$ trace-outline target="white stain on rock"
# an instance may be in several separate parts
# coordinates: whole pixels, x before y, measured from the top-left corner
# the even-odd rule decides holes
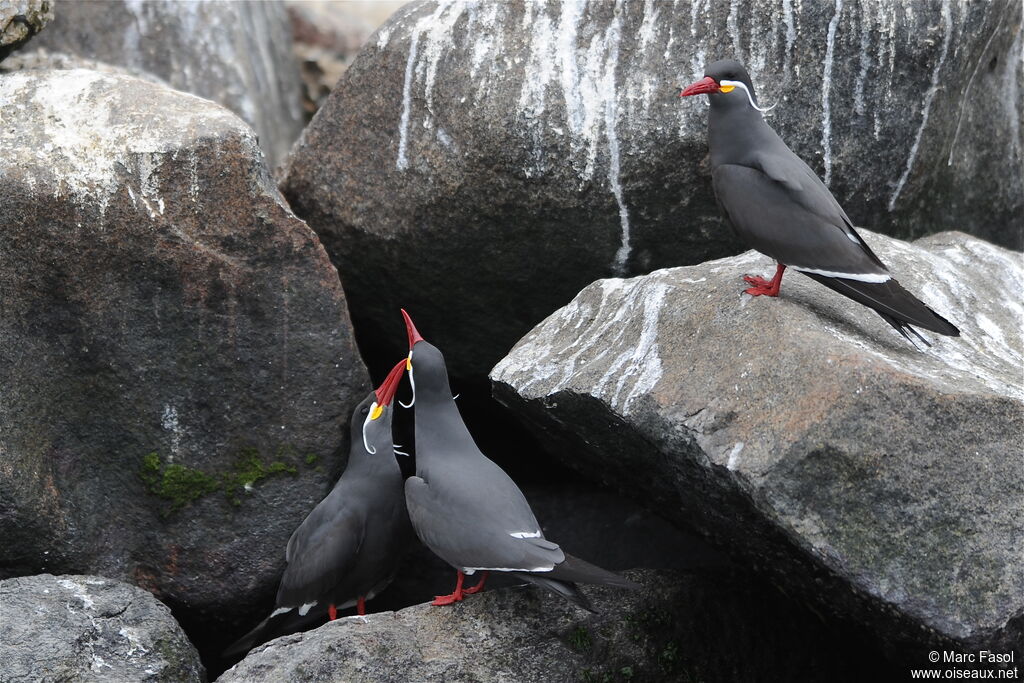
[[[981,66],[988,62],[988,51],[993,39],[1004,30],[1003,25],[1004,15],[1007,11],[1012,9],[1013,3],[1007,3],[1003,13],[999,18],[994,27],[992,33],[986,42],[964,90],[960,98],[961,102],[957,118],[957,122],[952,140],[950,144],[950,152],[947,161],[947,165],[952,165],[954,153],[956,149],[966,107],[970,100],[970,93]],[[1009,54],[1022,54],[1022,61],[1024,57],[1020,49],[1020,43],[1022,32],[1018,30],[1015,43]],[[1010,81],[1013,85],[1012,95],[1016,95],[1016,79],[1011,77]],[[1008,108],[1011,113],[1016,114],[1017,108],[1014,103]],[[1020,130],[1019,125],[1013,125],[1010,130]],[[1008,101],[1015,103],[1017,99],[1013,98]],[[1012,60],[1007,60],[1013,69]],[[1019,136],[1014,142],[1019,145]]]
[[[477,95],[487,90],[492,79],[508,79],[510,67],[521,87],[516,105],[525,144],[533,146],[529,166],[522,170],[528,178],[545,174],[548,155],[540,145],[544,130],[567,134],[571,164],[581,183],[593,182],[602,154],[608,171],[605,181],[618,207],[621,238],[612,266],[614,272],[624,272],[631,252],[629,211],[621,182],[622,153],[617,131],[628,97],[618,79],[622,17],[628,6],[621,0],[615,0],[612,19],[604,31],[582,33],[587,0],[523,2],[520,24],[530,38],[524,55],[504,55],[501,26],[513,20],[514,5],[502,3],[482,3],[469,0],[440,0],[433,12],[418,19],[410,29],[399,122],[396,168],[402,172],[411,166],[411,131],[417,127],[434,128],[433,98],[444,57],[453,51],[465,50]],[[658,27],[658,2],[646,0],[637,46],[642,50],[656,43]],[[643,86],[639,99],[641,108],[650,107],[657,84],[652,82]],[[416,106],[419,101],[426,103],[422,111]]]
[[[921,113],[921,123],[915,135],[906,163],[904,171],[898,181],[888,203],[889,212],[894,210],[898,199],[910,175],[916,159],[923,134],[928,122],[931,107],[936,94],[939,88],[939,78],[947,57],[953,31],[950,0],[944,0],[941,12],[943,27],[943,39],[940,53],[932,72],[930,84],[926,92]]]
[[[860,18],[859,68],[854,90],[854,110],[860,116],[865,115],[865,106],[864,93],[866,80],[872,59],[869,53],[871,34],[871,23],[868,5],[863,5]]]
[[[73,595],[81,604],[82,609],[89,610],[93,609],[95,605],[94,600],[89,596],[86,588],[81,584],[75,581],[68,579],[60,579],[57,583],[62,587],[71,592]]]
[[[595,283],[576,299],[543,322],[491,371],[492,379],[512,384],[521,394],[551,395],[570,387],[588,386],[587,392],[604,401],[621,415],[629,413],[638,399],[650,393],[661,379],[663,373],[657,338],[661,311],[672,288],[669,284],[655,280],[634,280],[606,279]],[[594,368],[603,368],[599,377],[595,375]],[[571,330],[571,338],[561,335]]]
[[[832,72],[834,59],[835,39],[843,7],[842,0],[836,0],[835,7],[835,12],[828,26],[826,42],[826,51],[824,59],[822,85],[822,141],[824,168],[824,181],[825,185],[830,185],[832,167],[831,128],[831,96]]]
[[[785,40],[786,38],[783,65],[783,72],[788,75],[791,73],[792,49],[797,37],[793,8],[793,0],[782,0],[782,10],[783,20],[786,27]]]
[[[742,441],[736,443],[731,450],[728,455],[726,466],[730,471],[734,471],[738,468],[740,463],[739,457],[745,445]]]
[[[165,203],[160,190],[160,170],[166,155],[196,144],[196,128],[210,134],[229,126],[256,145],[252,130],[230,112],[205,100],[128,77],[77,69],[47,72],[43,78],[32,72],[16,72],[0,78],[0,102],[21,103],[4,109],[5,126],[0,129],[0,148],[16,151],[17,170],[26,183],[34,187],[42,180],[52,185],[55,196],[69,198],[80,206],[97,206],[102,228],[110,201],[122,190],[153,219],[164,214]],[[148,95],[160,102],[149,109],[132,109],[130,89],[149,89]],[[33,146],[16,138],[21,125],[32,131]]]
[[[179,455],[183,433],[180,423],[177,410],[173,405],[165,404],[161,419],[161,425],[164,430],[170,433],[171,443],[171,452],[168,458],[169,461],[173,461],[175,455]]]

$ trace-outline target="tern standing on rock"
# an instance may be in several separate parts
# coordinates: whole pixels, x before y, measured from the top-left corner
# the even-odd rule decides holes
[[[755,249],[779,262],[773,280],[745,275],[744,279],[752,286],[744,291],[754,296],[778,296],[784,270],[790,266],[839,293],[875,310],[882,318],[912,343],[910,333],[929,344],[911,325],[946,335],[959,336],[959,330],[902,287],[859,235],[847,215],[817,175],[792,152],[764,120],[749,77],[743,66],[735,60],[720,60],[706,67],[704,78],[686,87],[680,96],[707,94],[710,102],[709,125],[709,147],[714,191],[720,206],[737,233]]]
[[[636,589],[637,584],[564,553],[557,544],[547,540],[523,494],[505,472],[481,453],[465,425],[450,391],[444,358],[439,350],[421,337],[407,313],[403,309],[410,349],[408,366],[415,407],[416,474],[405,481],[406,499],[412,526],[423,543],[457,570],[457,584],[452,594],[435,598],[433,605],[446,605],[462,600],[464,596],[481,590],[489,571],[510,573],[547,589],[590,611],[590,604],[574,584],[580,582]],[[479,583],[470,588],[463,588],[464,575],[482,572]]]
[[[291,618],[326,614],[334,621],[338,610],[356,606],[358,615],[365,615],[365,603],[390,584],[412,535],[405,506],[401,471],[395,457],[392,436],[392,401],[408,362],[404,358],[391,371],[379,388],[372,392],[356,407],[351,420],[351,449],[346,469],[328,496],[320,502],[293,533],[286,547],[287,567],[281,580],[273,613],[225,651],[225,656],[244,653],[267,635],[273,635]]]

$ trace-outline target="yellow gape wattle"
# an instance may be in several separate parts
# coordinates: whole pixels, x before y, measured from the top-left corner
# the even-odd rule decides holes
[[[735,89],[735,86],[731,85],[724,85],[720,87],[720,92],[725,93],[731,92],[731,91]]]
[[[370,416],[371,420],[375,420],[379,418],[383,411],[383,406],[374,404],[374,407],[371,412]]]
[[[411,356],[406,358],[406,368],[407,372],[412,370],[411,360]]]

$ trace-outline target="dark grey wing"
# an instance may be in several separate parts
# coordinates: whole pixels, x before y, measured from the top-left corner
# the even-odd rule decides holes
[[[910,324],[943,334],[957,336],[957,328],[932,310],[892,279],[884,265],[856,232],[845,213],[828,190],[805,163],[786,149],[784,153],[762,153],[755,155],[750,165],[723,164],[713,171],[713,184],[720,204],[735,228],[755,249],[815,279],[836,291],[875,310],[907,339]]]
[[[362,544],[365,529],[362,519],[343,490],[337,488],[319,504],[293,533],[287,545],[286,556],[288,563],[278,590],[277,603],[278,607],[300,607],[326,598],[342,580],[355,562]]]
[[[880,281],[888,276],[887,269],[856,232],[841,208],[817,177],[794,154],[792,162],[776,156],[761,155],[754,160],[758,167],[732,164],[724,164],[714,169],[712,176],[716,197],[736,231],[755,249],[795,269],[842,277],[862,276],[869,281]]]
[[[477,476],[473,484],[450,477],[432,477],[430,482],[420,477],[410,477],[405,483],[406,499],[411,522],[420,540],[436,554],[457,569],[534,572],[549,572],[566,557],[558,545],[544,538],[536,519],[518,488],[499,468],[488,461],[504,478],[481,480]]]
[[[751,166],[762,171],[770,178],[786,187],[795,202],[812,213],[823,218],[831,225],[841,230],[848,239],[860,246],[873,261],[884,270],[887,268],[856,231],[851,220],[829,190],[808,165],[779,140],[778,145],[773,151],[755,154]]]

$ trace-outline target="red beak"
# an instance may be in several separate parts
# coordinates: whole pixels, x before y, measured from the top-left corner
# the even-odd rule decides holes
[[[714,93],[720,92],[720,85],[711,77],[704,77],[704,78],[687,86],[681,93],[680,97]]]
[[[375,391],[378,406],[387,406],[392,400],[396,393],[406,367],[406,360],[404,357],[389,373],[381,385]]]
[[[400,309],[403,316],[407,330],[409,345],[410,351],[416,343],[420,341],[425,341],[416,328],[407,312],[404,309]]]

